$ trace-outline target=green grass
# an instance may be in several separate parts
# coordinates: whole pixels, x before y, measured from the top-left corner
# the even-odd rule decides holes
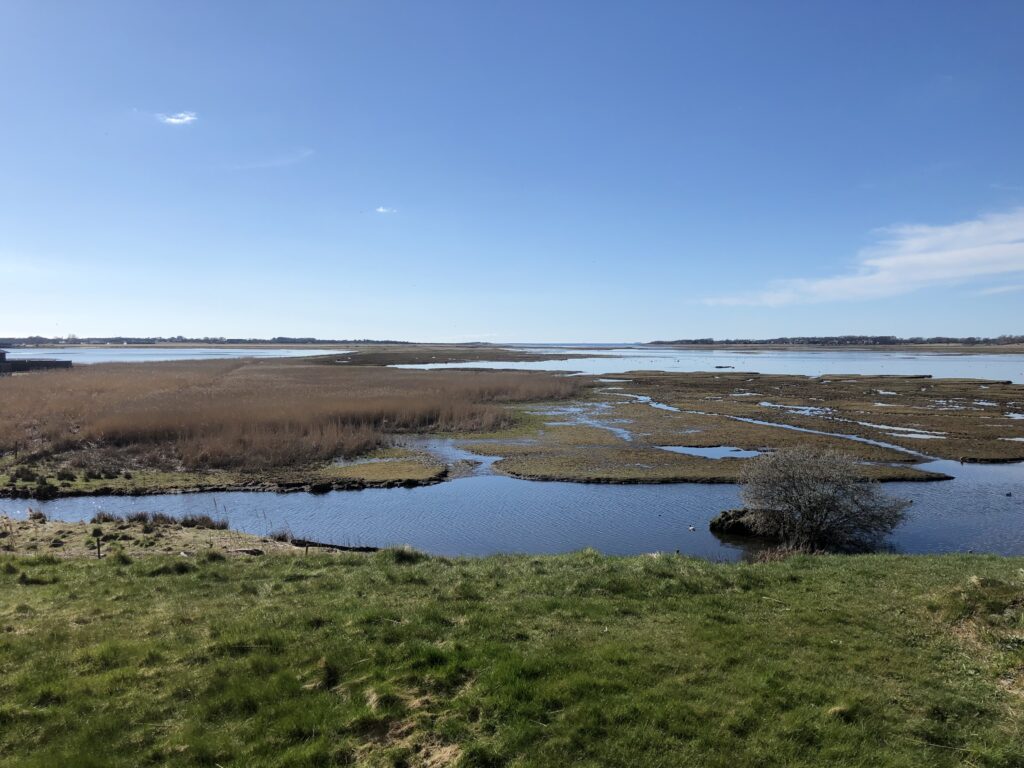
[[[1024,766],[1021,678],[1024,667],[1024,560],[974,556],[912,557],[800,557],[770,564],[726,565],[675,557],[610,558],[587,552],[566,556],[447,560],[392,550],[374,555],[202,559],[152,557],[126,562],[6,557],[0,563],[0,766],[190,766],[445,765],[488,766]]]

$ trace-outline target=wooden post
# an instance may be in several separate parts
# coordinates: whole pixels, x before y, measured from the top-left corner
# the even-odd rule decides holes
[[[101,538],[97,536],[96,541],[96,545],[97,559],[101,559]]]

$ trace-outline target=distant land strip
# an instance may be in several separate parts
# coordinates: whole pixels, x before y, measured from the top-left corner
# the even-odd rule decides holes
[[[845,335],[837,336],[784,337],[765,339],[718,339],[708,338],[665,340],[651,341],[650,345],[681,345],[704,346],[737,345],[795,345],[846,346],[891,346],[914,345],[1017,345],[1024,344],[1024,335],[1003,335],[996,337],[914,337]]]
[[[268,344],[278,345],[367,344],[392,345],[413,343],[407,341],[368,339],[321,339],[310,337],[237,338],[215,337],[137,337],[127,336],[105,337],[80,337],[76,336],[58,337],[29,336],[0,338],[0,347],[35,346],[58,345],[64,346],[85,345],[120,345],[193,344],[222,346],[229,345],[244,345]]]

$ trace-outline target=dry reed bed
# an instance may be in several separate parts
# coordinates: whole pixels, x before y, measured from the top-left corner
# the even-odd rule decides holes
[[[338,456],[353,456],[387,443],[389,433],[492,430],[510,426],[516,417],[503,403],[566,398],[576,394],[582,382],[549,374],[489,371],[419,371],[384,368],[332,366],[272,361],[201,361],[165,363],[96,365],[38,375],[0,379],[0,452],[26,451],[40,456],[88,447],[161,453],[188,468],[265,468],[291,466]]]

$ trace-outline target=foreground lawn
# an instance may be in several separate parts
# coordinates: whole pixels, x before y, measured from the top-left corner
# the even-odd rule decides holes
[[[1024,766],[1024,560],[989,557],[804,557],[760,565],[725,565],[674,557],[607,558],[589,552],[560,557],[444,560],[394,550],[373,555],[291,556],[66,560],[0,557],[0,766],[590,765],[595,766]]]

